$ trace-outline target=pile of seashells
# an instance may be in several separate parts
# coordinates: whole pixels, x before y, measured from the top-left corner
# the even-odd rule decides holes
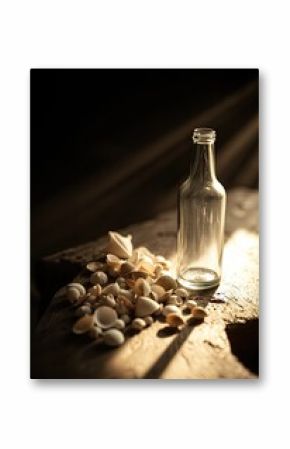
[[[150,325],[161,316],[169,326],[179,328],[184,325],[186,316],[198,320],[203,320],[207,315],[205,310],[197,305],[197,303],[184,288],[178,287],[176,280],[170,272],[171,263],[162,256],[152,254],[146,247],[133,248],[131,235],[124,237],[116,232],[108,232],[109,241],[104,253],[98,260],[88,263],[86,268],[90,275],[88,282],[80,283],[71,283],[66,286],[66,295],[68,299],[74,306],[77,319],[72,329],[75,334],[82,334],[86,333],[92,338],[111,346],[119,346],[123,344],[128,331],[138,332]]]

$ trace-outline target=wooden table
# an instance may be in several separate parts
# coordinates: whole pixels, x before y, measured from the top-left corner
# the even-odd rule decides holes
[[[108,348],[91,341],[85,336],[76,336],[70,331],[74,320],[72,309],[63,298],[62,289],[54,296],[38,325],[32,339],[31,378],[152,378],[175,379],[214,379],[219,378],[238,379],[252,379],[258,376],[258,316],[259,312],[258,297],[259,282],[258,237],[258,192],[247,189],[237,189],[229,192],[226,225],[226,239],[223,266],[223,275],[222,282],[218,290],[225,292],[227,300],[225,304],[207,304],[208,316],[202,324],[185,326],[181,331],[172,333],[164,323],[158,321],[140,333],[129,337],[122,347],[115,349]],[[153,220],[133,225],[120,232],[133,234],[134,247],[142,245],[146,246],[155,253],[161,254],[175,262],[176,211],[170,211]],[[105,236],[99,240],[49,256],[44,261],[54,271],[56,266],[61,272],[62,267],[70,265],[80,268],[102,249],[106,240]]]

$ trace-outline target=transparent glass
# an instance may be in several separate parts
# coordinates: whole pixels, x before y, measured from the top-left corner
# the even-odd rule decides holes
[[[224,242],[224,230],[226,199],[225,189],[216,179],[214,153],[215,131],[208,128],[196,128],[193,137],[194,146],[190,174],[189,178],[181,185],[179,192],[177,251],[177,274],[179,283],[184,287],[193,290],[203,290],[219,285],[221,277],[222,257]]]

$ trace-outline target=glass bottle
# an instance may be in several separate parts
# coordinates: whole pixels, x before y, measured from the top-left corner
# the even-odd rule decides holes
[[[191,163],[190,175],[180,188],[179,193],[178,222],[177,249],[177,274],[180,285],[192,290],[202,290],[211,288],[220,284],[222,256],[224,241],[224,231],[226,196],[225,190],[216,178],[215,169],[214,144],[216,135],[215,130],[208,128],[195,128],[193,135],[193,159]]]

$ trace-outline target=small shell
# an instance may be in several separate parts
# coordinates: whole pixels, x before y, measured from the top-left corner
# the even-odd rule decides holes
[[[87,314],[77,320],[75,323],[73,327],[73,332],[76,334],[81,334],[85,333],[91,329],[93,327],[94,323],[94,315],[87,315]]]
[[[134,292],[132,290],[128,290],[124,289],[121,288],[119,292],[119,296],[126,297],[127,299],[132,300],[134,297]]]
[[[108,281],[108,277],[106,273],[102,271],[96,271],[98,272],[94,272],[90,277],[90,282],[93,284],[100,284],[101,286],[105,285]]]
[[[166,316],[171,313],[179,314],[180,312],[179,308],[174,305],[167,305],[163,308],[163,312],[162,312],[164,316]]]
[[[102,296],[101,301],[102,299],[102,304],[110,307],[114,307],[116,306],[116,302],[113,295],[111,294],[106,295],[108,296]]]
[[[127,259],[132,256],[133,249],[132,244],[132,237],[133,236],[129,235],[125,237],[116,232],[109,231],[108,235],[109,237],[109,241],[107,247],[107,252],[108,252],[118,257],[122,258]]]
[[[112,283],[103,288],[102,294],[104,295],[111,294],[114,296],[117,296],[120,292],[120,288],[118,284],[116,283]]]
[[[117,319],[114,324],[114,328],[121,330],[123,330],[125,327],[125,322],[121,319]]]
[[[92,295],[97,297],[98,296],[102,293],[102,288],[100,284],[97,284],[88,289],[88,293]]]
[[[161,285],[153,284],[151,288],[153,292],[157,294],[159,302],[162,299],[166,292],[164,288]]]
[[[148,296],[151,290],[149,283],[144,279],[143,278],[139,278],[135,283],[134,287],[133,288],[134,292],[139,296]]]
[[[82,284],[76,283],[71,283],[66,286],[66,295],[68,299],[72,302],[75,302],[79,300],[86,294],[86,290]]]
[[[174,313],[170,313],[166,315],[166,321],[169,325],[173,327],[177,327],[182,325],[184,324],[184,320],[182,316],[179,314]]]
[[[132,329],[140,331],[141,330],[145,328],[146,327],[146,323],[145,320],[144,320],[140,318],[136,318],[132,321],[131,325]]]
[[[120,317],[121,320],[126,324],[128,324],[131,320],[130,316],[127,314],[122,314]]]
[[[123,344],[125,340],[124,334],[119,330],[117,329],[109,329],[109,330],[103,333],[103,340],[106,345],[111,346],[119,346]]]
[[[134,266],[132,263],[128,262],[124,262],[121,266],[120,268],[120,272],[121,276],[126,276],[133,271],[135,267]]]
[[[89,336],[93,339],[97,339],[102,336],[103,332],[102,329],[96,326],[92,327],[88,332]]]
[[[197,302],[194,300],[190,299],[186,301],[185,306],[191,309],[196,307],[197,306]]]
[[[197,319],[203,319],[207,316],[207,312],[202,308],[200,307],[196,307],[191,310],[191,312],[192,316]]]
[[[107,266],[113,269],[118,271],[120,269],[122,261],[116,256],[112,254],[108,254],[106,258],[107,262]]]
[[[77,288],[80,292],[80,293],[82,296],[86,294],[86,290],[84,286],[82,284],[78,283],[69,283],[67,286],[67,288],[73,287]]]
[[[86,303],[88,303],[92,305],[96,303],[97,299],[98,298],[94,295],[88,294],[85,299]]]
[[[154,320],[153,320],[152,316],[146,316],[144,319],[144,321],[148,327],[149,326],[152,325]]]
[[[152,314],[158,310],[159,310],[159,304],[155,301],[150,298],[143,296],[141,296],[137,298],[135,313],[136,317],[144,317]]]
[[[95,261],[91,261],[93,262],[89,262],[86,266],[87,270],[91,272],[96,272],[94,271],[102,270],[104,266],[105,265],[101,262]]]
[[[165,290],[176,289],[177,285],[175,279],[168,275],[163,275],[157,280],[156,284],[159,285],[161,285]]]
[[[77,317],[81,317],[87,314],[90,314],[91,312],[92,311],[90,306],[86,304],[87,305],[83,305],[79,307],[75,310],[75,316]]]
[[[180,297],[184,299],[188,297],[189,295],[188,291],[182,288],[178,288],[175,290],[175,294]]]
[[[115,323],[118,318],[118,316],[116,312],[113,308],[106,306],[101,306],[96,309],[94,316],[95,323],[100,327],[104,329],[107,329],[114,326]]]
[[[175,295],[170,295],[167,300],[166,303],[169,305],[175,305],[180,306],[182,304],[182,300],[179,296]]]

